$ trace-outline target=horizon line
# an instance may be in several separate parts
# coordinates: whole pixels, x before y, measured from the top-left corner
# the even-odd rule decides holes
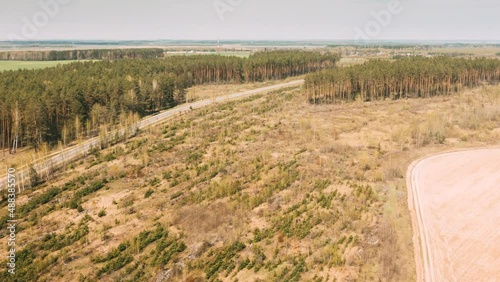
[[[344,39],[215,39],[179,39],[165,38],[163,39],[39,39],[5,40],[0,40],[0,42],[9,43],[38,42],[65,42],[69,41],[80,42],[149,42],[170,41],[187,42],[185,41],[194,42],[225,42],[229,41],[240,42],[300,42],[334,42],[338,41],[343,42],[366,43],[389,42],[420,42],[455,43],[488,42],[496,42],[500,43],[500,39],[380,39],[366,40]]]

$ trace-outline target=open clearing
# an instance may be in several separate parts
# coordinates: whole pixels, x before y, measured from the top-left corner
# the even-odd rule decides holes
[[[500,192],[499,188],[500,180],[500,148],[447,153],[431,157],[418,162],[410,168],[412,192],[417,216],[420,235],[420,240],[423,252],[417,251],[417,255],[422,253],[424,258],[423,277],[420,266],[420,280],[424,277],[426,281],[500,281],[500,233],[497,225],[500,220]]]

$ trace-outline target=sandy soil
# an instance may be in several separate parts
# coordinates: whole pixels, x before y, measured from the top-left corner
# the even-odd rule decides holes
[[[408,172],[410,188],[410,208],[414,216],[414,223],[418,281],[500,281],[500,148],[447,153],[435,156],[418,161],[411,166]]]

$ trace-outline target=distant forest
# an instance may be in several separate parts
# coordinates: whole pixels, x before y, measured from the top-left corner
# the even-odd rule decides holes
[[[66,144],[71,141],[94,134],[102,127],[125,123],[133,115],[145,116],[183,102],[186,88],[196,85],[210,83],[237,83],[281,79],[333,67],[339,59],[339,54],[310,51],[272,51],[253,54],[248,58],[231,57],[214,55],[176,56],[159,59],[123,60],[92,62],[79,62],[38,70],[5,71],[0,73],[0,147],[15,151],[16,147],[32,146],[36,149],[45,143],[53,146],[59,142]]]
[[[412,98],[429,97],[439,95],[448,95],[464,87],[474,87],[483,82],[491,82],[495,83],[500,81],[500,60],[494,59],[462,59],[447,57],[425,58],[417,57],[399,59],[392,62],[385,60],[372,60],[364,64],[350,67],[325,70],[307,75],[305,81],[305,91],[310,103],[332,103],[357,100],[366,101],[389,99]]]
[[[6,51],[0,52],[0,60],[32,61],[51,61],[74,60],[113,60],[130,58],[131,59],[152,59],[164,57],[164,50],[159,48],[147,48],[145,49],[105,49],[83,50],[71,50],[49,51]]]

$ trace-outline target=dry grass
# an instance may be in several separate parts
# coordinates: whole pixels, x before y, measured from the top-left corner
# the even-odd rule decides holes
[[[302,79],[304,76],[296,77],[289,78],[282,80],[272,81],[258,82],[254,82],[242,84],[231,84],[219,85],[215,84],[211,85],[200,85],[189,88],[186,93],[186,97],[187,101],[192,102],[205,99],[212,99],[216,97],[255,89],[273,85],[290,81],[298,79]]]

